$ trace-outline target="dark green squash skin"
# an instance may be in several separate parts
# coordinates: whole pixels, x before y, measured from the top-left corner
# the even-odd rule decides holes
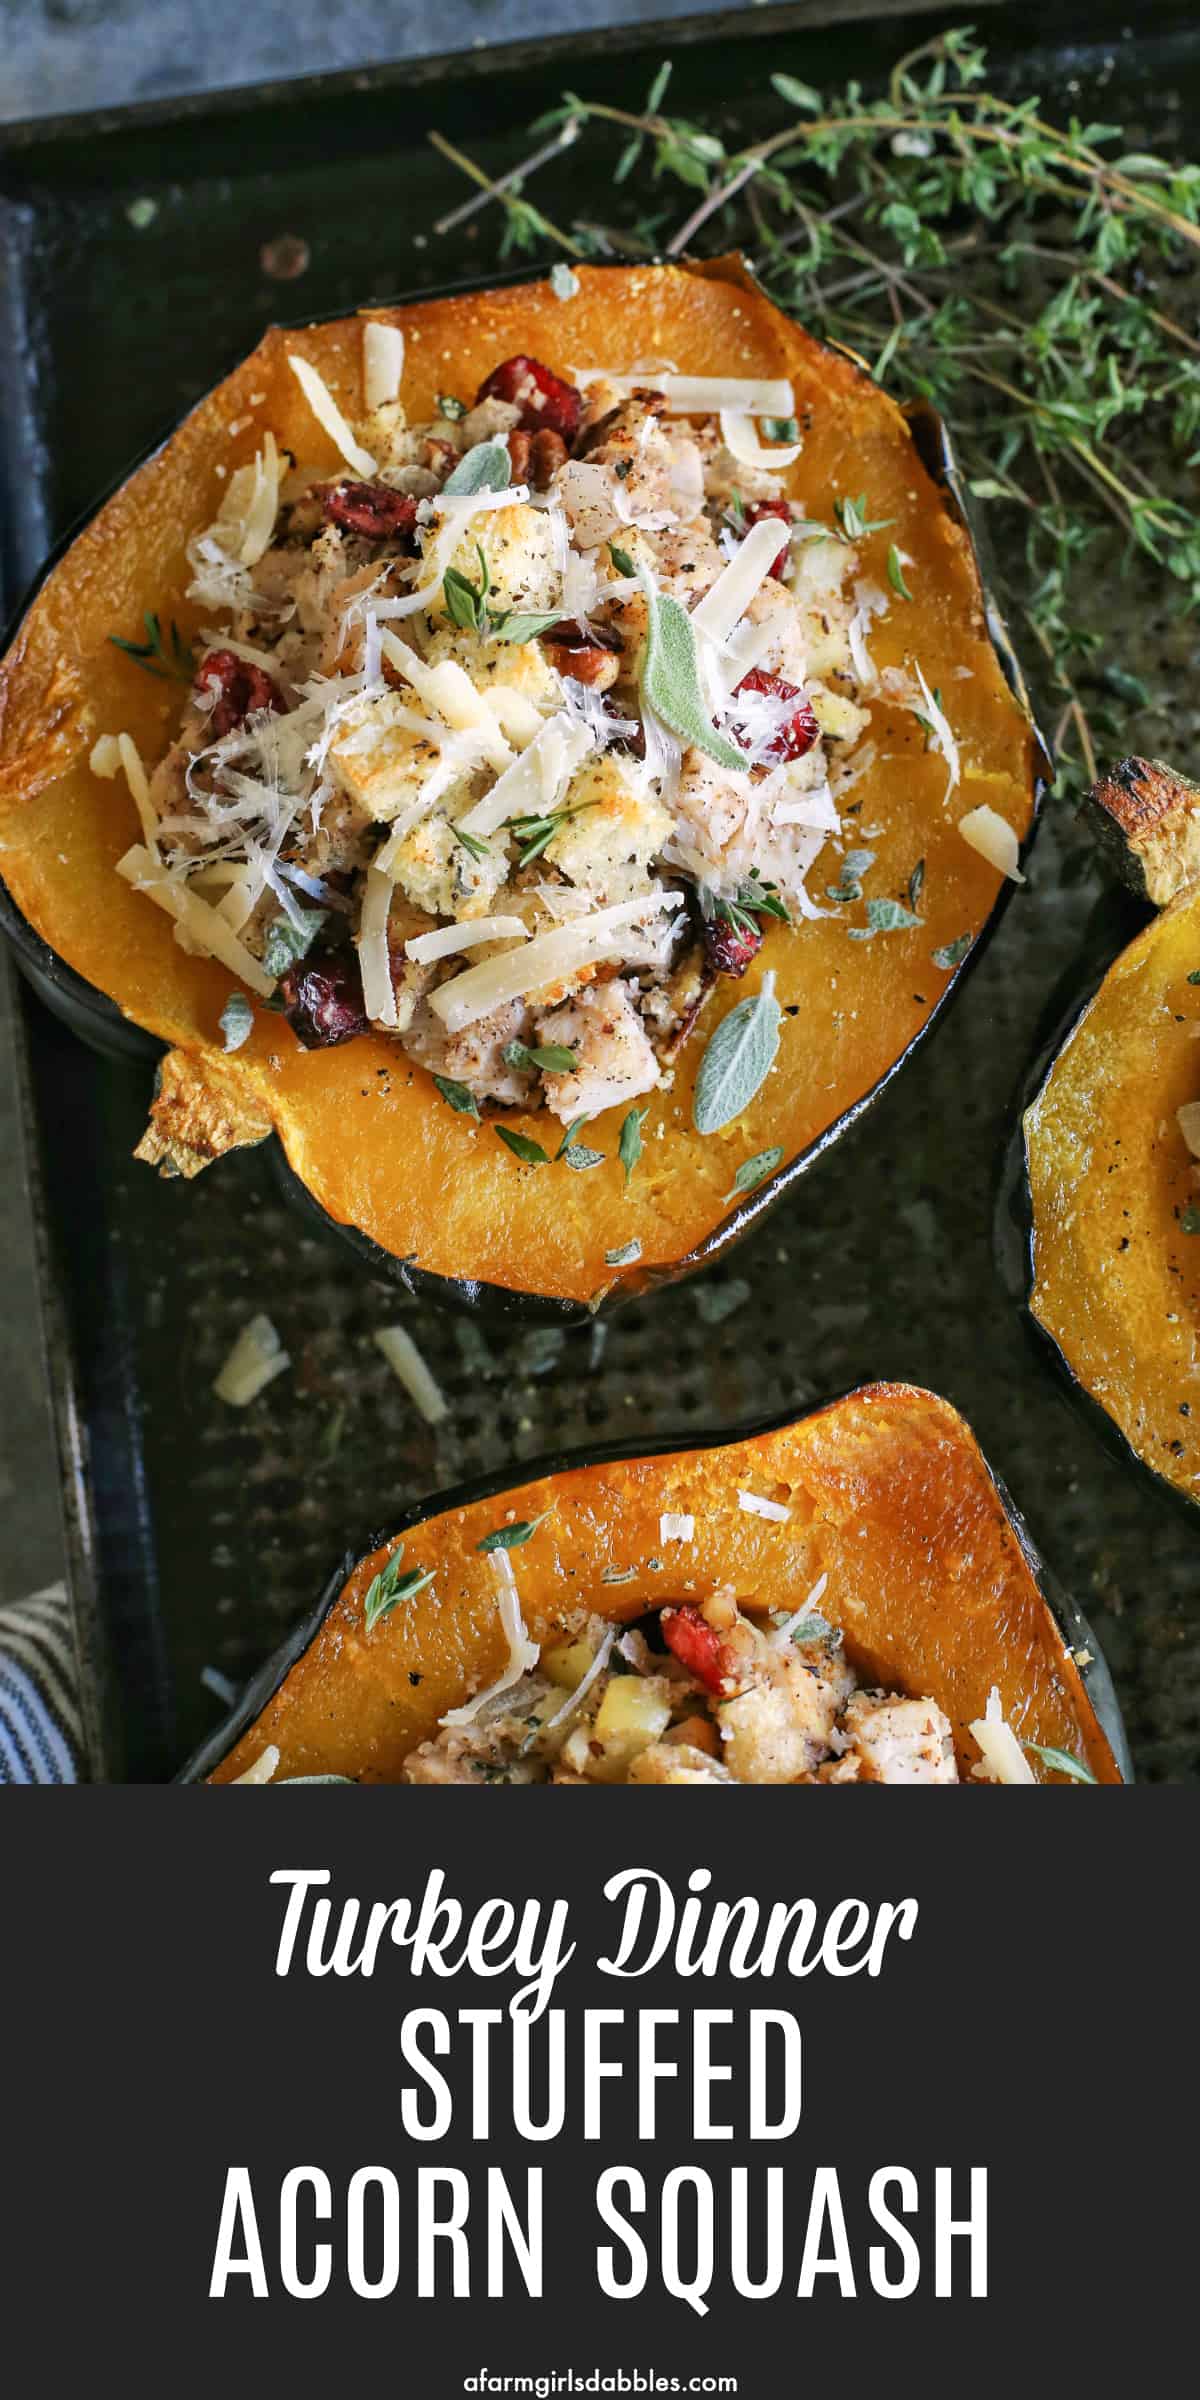
[[[994,1253],[1002,1286],[1019,1311],[1027,1341],[1041,1371],[1049,1369],[1062,1397],[1088,1427],[1110,1459],[1152,1483],[1165,1502],[1195,1525],[1200,1504],[1136,1451],[1120,1428],[1083,1382],[1030,1306],[1035,1283],[1033,1210],[1024,1117],[1041,1092],[1061,1052],[1113,966],[1130,943],[1159,912],[1124,885],[1098,902],[1079,958],[1059,984],[1042,1014],[1032,1061],[1013,1104],[1012,1131],[1005,1149],[994,1218]]]
[[[661,1287],[671,1285],[724,1257],[876,1101],[934,1028],[1000,922],[1016,886],[1006,881],[986,921],[919,1031],[868,1092],[830,1124],[804,1151],[732,1209],[700,1244],[677,1260],[621,1276],[592,1303],[492,1285],[465,1274],[450,1279],[385,1250],[353,1225],[340,1223],[317,1203],[290,1166],[277,1135],[268,1135],[271,1165],[285,1196],[314,1230],[327,1232],[352,1248],[372,1275],[398,1283],[415,1296],[469,1312],[494,1326],[581,1326]],[[0,931],[11,944],[19,966],[45,1004],[89,1046],[109,1057],[158,1062],[166,1045],[125,1017],[110,998],[62,962],[29,925],[0,880]],[[917,400],[904,408],[918,456],[940,492],[943,504],[967,536],[983,590],[987,631],[1006,682],[1029,722],[1033,739],[1032,818],[1019,857],[1027,862],[1052,770],[1051,755],[1034,719],[1025,682],[1003,618],[993,601],[946,425],[929,403]],[[48,558],[5,635],[6,649],[46,578],[88,518],[72,526]],[[489,278],[489,284],[529,280],[521,275]],[[126,479],[125,475],[99,498],[97,510]]]
[[[191,1756],[175,1780],[181,1783],[204,1783],[259,1716],[320,1631],[354,1569],[389,1540],[438,1515],[485,1500],[502,1500],[514,1486],[510,1467],[417,1502],[385,1529],[373,1532],[340,1557],[313,1606],[258,1671],[228,1715]],[[1078,1668],[1087,1694],[1124,1782],[1133,1783],[1134,1771],[1122,1715],[1107,1664],[1085,1616],[1046,1565],[1004,1483],[985,1460],[1031,1573],[1051,1611],[1065,1647],[1090,1653],[1090,1664]],[[797,1421],[793,1410],[769,1418],[699,1436],[693,1430],[649,1442],[611,1442],[584,1450],[560,1450],[520,1465],[520,1486],[577,1469],[686,1451],[713,1450],[780,1431]],[[852,1392],[841,1392],[813,1401],[805,1417],[852,1396]]]

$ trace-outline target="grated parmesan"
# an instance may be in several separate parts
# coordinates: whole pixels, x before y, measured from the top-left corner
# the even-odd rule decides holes
[[[414,1341],[402,1325],[377,1328],[372,1337],[390,1368],[407,1391],[427,1424],[435,1427],[449,1415],[448,1403]]]
[[[279,1766],[281,1753],[276,1745],[267,1746],[253,1763],[240,1775],[231,1781],[236,1785],[266,1785],[271,1781]]]
[[[970,1770],[974,1779],[1000,1784],[1035,1784],[1036,1778],[1016,1736],[1004,1718],[998,1688],[993,1686],[989,1694],[984,1718],[970,1722],[968,1729],[979,1746],[982,1760]]]
[[[476,1694],[471,1701],[447,1713],[440,1721],[442,1726],[452,1728],[471,1723],[481,1708],[517,1683],[538,1664],[540,1653],[538,1645],[529,1638],[523,1619],[515,1574],[507,1551],[489,1552],[489,1562],[499,1586],[499,1616],[508,1646],[508,1660],[500,1676],[491,1684]]]
[[[522,940],[528,937],[528,929],[521,917],[498,915],[449,924],[407,940],[404,954],[418,964],[426,964],[452,954],[495,941],[511,939]]]
[[[372,478],[376,471],[376,461],[356,440],[350,427],[323,378],[310,362],[297,354],[288,353],[288,363],[296,377],[314,415],[346,461],[360,477]]]
[[[725,645],[762,584],[768,579],[780,546],[780,520],[771,517],[751,527],[732,559],[691,614],[691,624],[719,649]]]
[[[238,1336],[213,1384],[215,1395],[229,1406],[246,1407],[273,1381],[290,1367],[291,1360],[274,1325],[264,1313],[252,1316]]]
[[[92,773],[105,780],[114,780],[121,770],[122,761],[118,737],[111,735],[103,735],[98,738],[89,757],[89,766]]]
[[[393,1027],[397,1021],[397,1002],[392,978],[388,934],[388,925],[394,885],[391,877],[376,864],[368,867],[355,945],[359,961],[365,1011],[371,1021]]]
[[[961,780],[960,756],[956,740],[945,714],[931,692],[919,662],[913,661],[914,673],[924,702],[924,713],[929,724],[934,745],[943,758],[947,767],[947,783],[943,798],[943,806]]]
[[[147,848],[153,858],[158,858],[159,822],[151,802],[148,779],[139,753],[131,737],[123,731],[117,738],[119,758],[137,810]]]
[[[370,320],[364,325],[362,347],[364,399],[367,412],[371,413],[398,400],[405,359],[405,339],[402,329],[381,321]]]
[[[181,877],[172,876],[165,866],[145,847],[136,844],[117,862],[116,872],[176,919],[177,928],[205,954],[215,957],[264,999],[274,994],[275,981],[240,941],[227,918],[192,891]]]
[[[585,967],[622,954],[629,945],[630,929],[643,917],[682,905],[683,894],[659,889],[537,935],[513,951],[504,952],[450,979],[430,995],[429,1005],[452,1035],[513,999],[572,978]]]
[[[666,1512],[660,1515],[660,1540],[664,1545],[671,1542],[690,1544],[694,1540],[695,1524],[694,1515],[684,1513]]]
[[[829,1581],[828,1573],[823,1571],[799,1608],[792,1613],[771,1637],[776,1646],[783,1647],[791,1640],[796,1628],[816,1609],[824,1595]]]
[[[761,470],[783,470],[791,466],[801,455],[803,445],[799,441],[766,449],[761,444],[754,415],[742,409],[722,408],[719,413],[721,435],[726,447],[739,463]]]
[[[958,830],[966,842],[1000,872],[1016,883],[1024,884],[1025,878],[1019,867],[1019,843],[1015,831],[996,810],[985,804],[969,812],[959,821]]]
[[[741,1511],[767,1520],[781,1522],[789,1520],[792,1513],[790,1507],[739,1488],[737,1493],[738,1505]]]
[[[604,1635],[586,1672],[556,1712],[541,1728],[543,1735],[548,1734],[574,1712],[607,1664],[615,1638],[615,1629],[610,1627]]]

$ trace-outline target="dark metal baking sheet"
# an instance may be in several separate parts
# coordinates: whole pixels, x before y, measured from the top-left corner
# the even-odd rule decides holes
[[[1130,1465],[1113,1465],[1037,1359],[995,1264],[993,1219],[1004,1144],[1048,992],[1083,951],[1100,890],[1068,815],[1052,810],[1035,853],[1036,875],[946,1022],[865,1119],[739,1253],[706,1277],[584,1332],[494,1336],[373,1281],[343,1246],[312,1233],[283,1205],[264,1158],[243,1153],[188,1187],[161,1183],[129,1159],[147,1103],[148,1070],[88,1054],[26,994],[21,1005],[29,1135],[75,1598],[87,1664],[95,1771],[150,1779],[170,1772],[222,1711],[211,1677],[239,1683],[315,1593],[345,1545],[435,1489],[566,1446],[682,1427],[729,1428],[878,1374],[914,1378],[942,1390],[967,1412],[1052,1565],[1094,1620],[1116,1676],[1140,1773],[1192,1777],[1200,1763],[1200,1628],[1192,1595],[1193,1525]],[[463,189],[424,137],[435,124],[497,172],[516,158],[523,127],[562,91],[639,91],[660,54],[677,59],[673,104],[751,136],[773,107],[766,78],[779,67],[812,82],[879,76],[925,28],[898,18],[814,28],[811,9],[754,13],[603,40],[342,77],[17,133],[0,156],[0,423],[4,574],[11,597],[64,526],[254,340],[269,318],[325,313],[494,268],[498,230],[486,211],[441,243],[428,230]],[[1171,7],[1132,37],[1100,0],[1091,8],[989,10],[993,69],[1084,113],[1121,114],[1139,138],[1170,144],[1200,104],[1200,29]],[[293,1353],[294,1370],[246,1413],[221,1408],[211,1378],[253,1308],[268,1310]],[[418,1421],[373,1344],[372,1328],[402,1318],[452,1401],[436,1433]],[[1147,642],[1179,646],[1178,628],[1134,577],[1110,591],[1112,636],[1128,666]],[[608,190],[602,156],[581,149],[536,187],[548,212],[602,214]],[[308,243],[311,263],[296,283],[274,284],[259,267],[261,248],[286,232]],[[148,225],[129,218],[137,200],[155,202]]]

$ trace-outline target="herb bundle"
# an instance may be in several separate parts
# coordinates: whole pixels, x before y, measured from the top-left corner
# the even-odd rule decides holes
[[[988,88],[988,55],[970,27],[938,34],[898,62],[883,93],[868,93],[857,81],[824,93],[781,72],[770,79],[781,110],[779,128],[740,148],[716,127],[669,111],[670,65],[661,67],[640,110],[569,94],[531,129],[540,147],[498,181],[438,140],[503,212],[502,253],[555,246],[574,257],[633,258],[742,247],[772,297],[823,338],[851,346],[898,397],[925,397],[951,419],[971,494],[1000,514],[1002,578],[1020,642],[1024,625],[1038,649],[1061,788],[1083,790],[1094,778],[1097,746],[1154,744],[1130,725],[1174,716],[1168,693],[1105,654],[1104,603],[1113,581],[1141,567],[1148,607],[1174,618],[1200,606],[1200,523],[1193,482],[1200,455],[1200,315],[1187,271],[1200,266],[1200,169],[1137,148],[1116,122],[1054,122],[1037,101]],[[557,223],[523,196],[523,179],[586,138],[611,152],[614,221]],[[668,206],[672,185],[686,187],[686,212]]]

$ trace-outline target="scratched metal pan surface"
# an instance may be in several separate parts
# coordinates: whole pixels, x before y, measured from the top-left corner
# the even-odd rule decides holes
[[[1192,1779],[1200,1765],[1200,1622],[1193,1599],[1193,1530],[1133,1468],[1119,1472],[1034,1354],[994,1259],[991,1228],[1004,1148],[1048,994],[1081,955],[1099,885],[1069,814],[1048,804],[1032,875],[948,1018],[866,1115],[728,1261],[591,1329],[488,1332],[371,1276],[339,1240],[305,1226],[281,1196],[267,1159],[245,1152],[186,1188],[161,1182],[130,1160],[149,1098],[149,1064],[89,1052],[25,988],[17,1010],[29,1160],[61,1457],[71,1579],[84,1658],[93,1772],[153,1781],[169,1776],[215,1727],[234,1693],[318,1596],[333,1561],[364,1523],[392,1524],[432,1494],[564,1449],[725,1432],[867,1379],[905,1377],[939,1389],[967,1414],[1053,1570],[1093,1621],[1115,1677],[1139,1776]],[[746,141],[779,122],[772,70],[815,83],[882,78],[922,25],[893,11],[817,25],[811,5],[333,78],[14,131],[0,154],[0,541],[10,608],[62,532],[255,341],[264,324],[497,275],[497,225],[484,211],[439,240],[430,230],[464,188],[425,137],[435,126],[498,174],[520,157],[526,125],[570,88],[625,100],[672,54],[674,106]],[[1123,38],[1118,12],[1093,6],[987,10],[994,75],[1082,114],[1124,117],[1137,144],[1175,144],[1200,112],[1200,27],[1161,7],[1150,31]],[[294,1367],[244,1413],[221,1407],[210,1386],[235,1334],[253,1308],[271,1314]],[[1106,623],[1124,665],[1169,652],[1179,632],[1135,579],[1113,575]],[[613,204],[608,154],[582,144],[537,182],[548,215],[604,218]],[[435,1429],[418,1419],[370,1337],[397,1320],[414,1336],[448,1396],[449,1416]],[[303,274],[281,283],[261,263],[288,236],[308,249]]]

